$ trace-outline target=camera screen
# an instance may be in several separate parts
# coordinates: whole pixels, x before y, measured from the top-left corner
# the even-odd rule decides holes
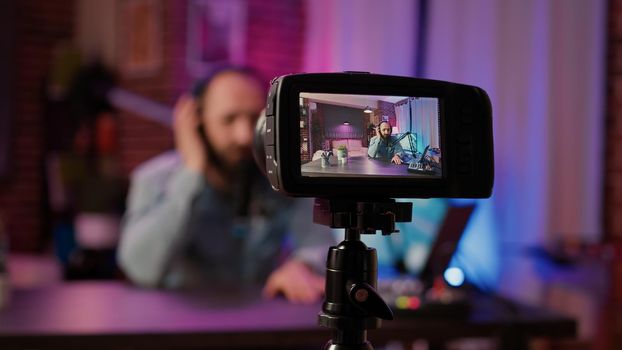
[[[299,96],[300,110],[300,144],[301,175],[308,177],[411,177],[436,178],[442,177],[442,160],[440,126],[439,99],[434,97],[420,97],[313,93],[301,92]]]

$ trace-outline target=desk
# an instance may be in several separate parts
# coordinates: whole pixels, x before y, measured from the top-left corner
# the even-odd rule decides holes
[[[434,178],[435,176],[417,174],[408,172],[408,163],[404,163],[400,165],[390,163],[377,159],[370,159],[366,156],[356,156],[348,158],[348,163],[341,165],[337,163],[333,156],[330,166],[323,168],[321,165],[321,158],[301,165],[301,175],[313,177],[351,177],[354,175],[357,177],[376,177],[380,176],[387,177],[409,177]],[[441,176],[440,172],[437,176]]]
[[[47,349],[96,349],[125,348],[138,349],[221,348],[225,347],[257,349],[263,347],[291,349],[320,349],[330,336],[329,331],[317,326],[317,315],[321,305],[292,305],[283,300],[262,300],[255,297],[257,290],[224,298],[211,299],[206,296],[140,289],[118,282],[74,282],[30,290],[14,290],[10,304],[0,312],[0,349]],[[550,314],[542,310],[519,306],[512,310],[500,308],[493,299],[485,297],[475,303],[473,316],[466,320],[401,319],[384,322],[382,329],[369,331],[369,340],[378,345],[390,340],[410,341],[423,337],[433,341],[454,339],[460,337],[503,337],[514,339],[538,336],[557,337],[574,337],[576,324],[570,319]]]

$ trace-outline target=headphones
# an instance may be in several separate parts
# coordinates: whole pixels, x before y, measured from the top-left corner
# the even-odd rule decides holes
[[[390,127],[391,131],[392,130],[392,126],[390,122],[388,121],[381,121],[380,123],[376,125],[376,127],[379,131],[381,125],[384,123],[387,123]]]
[[[202,104],[202,98],[205,91],[214,78],[220,74],[226,72],[230,72],[237,73],[254,78],[258,81],[262,82],[264,81],[258,72],[253,68],[245,66],[239,66],[228,64],[221,64],[223,65],[218,65],[213,68],[202,78],[196,80],[189,91],[190,93],[197,102],[197,111],[200,115],[203,107]]]
[[[191,95],[196,98],[200,98],[203,94],[205,90],[209,85],[214,78],[221,73],[228,72],[233,72],[238,73],[249,76],[255,78],[260,81],[263,81],[260,76],[258,72],[254,69],[250,67],[244,66],[239,66],[228,64],[223,64],[217,66],[213,68],[203,77],[195,81],[190,90]]]

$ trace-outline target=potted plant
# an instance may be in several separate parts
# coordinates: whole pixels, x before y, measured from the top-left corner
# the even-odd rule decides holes
[[[342,144],[337,147],[337,158],[339,163],[347,163],[347,149],[346,145]]]

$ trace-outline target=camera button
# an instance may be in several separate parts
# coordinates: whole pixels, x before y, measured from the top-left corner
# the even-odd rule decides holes
[[[275,144],[275,140],[274,123],[275,121],[273,116],[266,116],[266,127],[264,137],[264,144],[267,145],[273,145]]]
[[[266,174],[268,178],[270,183],[274,189],[279,189],[278,174],[277,176],[278,170],[278,165],[276,161],[275,152],[275,146],[265,146],[266,154]]]
[[[278,86],[278,82],[274,82],[271,86],[267,99],[266,110],[266,116],[274,116],[276,109],[276,94]]]

